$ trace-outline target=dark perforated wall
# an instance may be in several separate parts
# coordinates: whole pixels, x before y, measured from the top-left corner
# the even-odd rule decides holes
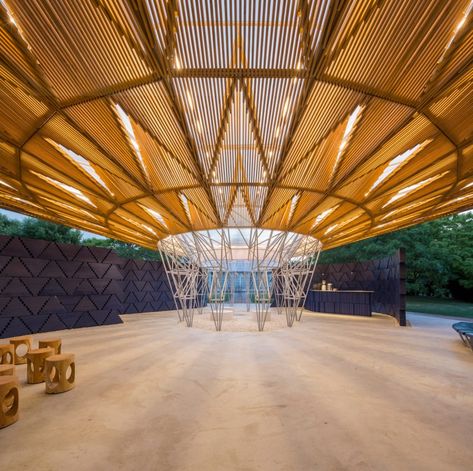
[[[321,282],[322,278],[333,284],[333,286],[341,290],[369,290],[374,291],[373,298],[373,311],[388,314],[396,318],[401,326],[406,325],[405,304],[405,255],[403,250],[399,250],[394,255],[381,259],[359,262],[324,265],[318,265],[315,270],[312,284]]]
[[[174,309],[162,263],[121,259],[110,249],[58,243],[40,240],[0,236],[0,338],[64,329],[121,323],[119,314]]]

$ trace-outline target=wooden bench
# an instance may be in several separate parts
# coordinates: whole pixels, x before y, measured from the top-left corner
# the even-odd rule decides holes
[[[18,420],[19,398],[19,383],[17,377],[11,375],[9,376],[0,376],[0,428],[8,426],[14,423]]]
[[[15,376],[15,366],[12,364],[0,364],[0,376]]]
[[[44,372],[45,362],[46,358],[54,354],[54,349],[49,347],[45,348],[30,350],[27,354],[27,384],[35,384],[39,383],[44,382]]]
[[[42,339],[38,341],[38,347],[41,348],[45,348],[49,347],[54,349],[55,354],[61,354],[62,343],[61,339],[57,338],[50,338],[48,339]]]
[[[44,375],[46,386],[46,393],[51,394],[62,393],[71,390],[75,385],[75,358],[74,354],[66,354],[52,355],[45,359],[45,364]],[[69,368],[70,368],[70,373],[68,377],[67,375]]]
[[[20,336],[22,337],[17,337],[10,339],[10,344],[14,345],[14,364],[16,365],[23,364],[27,363],[27,353],[31,350],[32,340],[32,336]],[[18,353],[18,348],[23,345],[26,346],[26,352],[22,355]]]
[[[4,365],[5,364],[13,364],[14,362],[14,346],[11,344],[0,344],[0,364]]]

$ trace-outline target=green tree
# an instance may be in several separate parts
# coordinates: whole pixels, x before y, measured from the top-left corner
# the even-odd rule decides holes
[[[33,218],[27,218],[20,222],[20,227],[18,235],[24,237],[48,240],[63,243],[81,244],[82,233],[78,230],[62,225],[46,221]]]
[[[6,216],[7,215],[0,214],[0,234],[11,236],[15,236],[19,235],[20,231],[20,221],[11,219]]]
[[[408,293],[414,295],[444,297],[452,295],[467,299],[473,298],[473,214],[462,214],[432,221],[406,229],[365,240],[330,250],[321,254],[320,263],[339,263],[365,260],[387,256],[402,246],[406,251],[407,273],[407,285]]]
[[[161,259],[160,254],[158,250],[153,250],[139,246],[139,245],[124,242],[113,239],[103,238],[91,238],[83,240],[83,245],[112,248],[120,257],[145,260],[153,260],[160,261]]]

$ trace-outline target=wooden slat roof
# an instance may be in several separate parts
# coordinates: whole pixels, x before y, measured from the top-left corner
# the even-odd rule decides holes
[[[13,210],[154,248],[161,237],[191,230],[250,225],[312,234],[329,248],[473,208],[473,0],[362,0],[354,2],[331,0],[186,0],[81,0],[0,0],[0,205]]]

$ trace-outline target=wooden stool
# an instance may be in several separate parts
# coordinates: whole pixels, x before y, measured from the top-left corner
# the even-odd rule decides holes
[[[18,420],[19,396],[19,383],[16,376],[0,376],[0,428],[8,426],[14,423]]]
[[[0,364],[13,364],[14,362],[14,346],[10,344],[0,344]]]
[[[52,394],[65,392],[71,390],[75,385],[75,358],[74,354],[69,354],[52,355],[45,359],[44,375],[46,386],[46,393]],[[67,372],[70,366],[71,372],[68,379]]]
[[[16,365],[23,364],[27,363],[27,354],[31,349],[32,337],[28,336],[20,336],[22,337],[17,337],[10,339],[10,344],[14,345],[14,364]],[[26,345],[28,351],[23,355],[19,355],[17,352],[18,347],[22,345]]]
[[[44,382],[44,373],[45,359],[50,356],[54,354],[54,350],[48,347],[48,348],[35,349],[31,350],[27,353],[27,383],[34,384]]]
[[[57,339],[50,338],[52,339],[45,339],[39,340],[38,344],[39,348],[43,348],[50,347],[54,349],[54,353],[56,354],[60,354],[61,352],[62,343],[61,339]]]
[[[15,376],[15,366],[12,364],[0,364],[0,376]]]

